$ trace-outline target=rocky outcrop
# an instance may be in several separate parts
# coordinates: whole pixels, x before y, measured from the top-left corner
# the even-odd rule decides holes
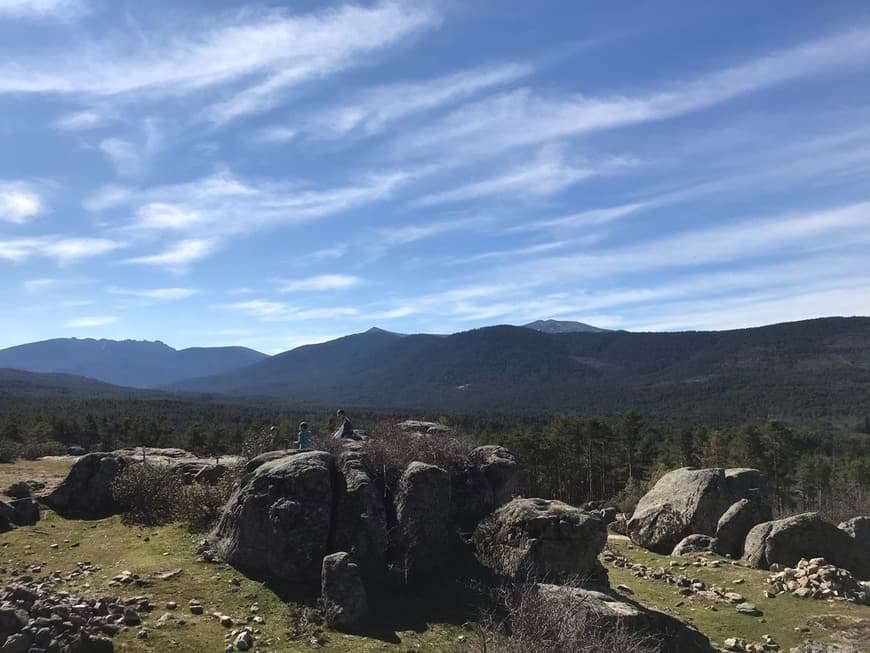
[[[32,493],[41,490],[45,488],[45,483],[33,480],[27,480],[14,483],[7,488],[6,493],[9,497],[16,499],[26,498],[32,496]]]
[[[849,534],[824,520],[816,513],[806,513],[756,525],[747,535],[744,547],[744,559],[754,568],[768,569],[774,563],[792,568],[803,558],[821,557],[833,565],[846,569],[862,579],[870,578],[870,557],[865,549],[861,549]]]
[[[486,567],[501,576],[511,578],[524,578],[528,576],[553,581],[575,577],[600,580],[606,578],[597,556],[603,549],[607,539],[606,526],[600,518],[590,513],[558,501],[539,499],[514,499],[483,520],[472,537],[477,558]]]
[[[681,539],[693,534],[714,535],[720,518],[734,502],[744,498],[764,500],[766,496],[766,483],[762,474],[758,470],[713,468],[707,469],[681,468],[664,475],[647,494],[642,497],[627,525],[627,533],[636,544],[663,554],[668,554]]]
[[[333,515],[333,476],[336,470],[333,458],[329,453],[312,451],[276,459],[258,466],[232,495],[215,531],[218,548],[227,562],[252,574],[271,578],[288,584],[311,584],[319,582],[323,557],[327,554]]]
[[[716,529],[716,545],[715,550],[722,555],[733,557],[741,557],[744,544],[747,535],[754,526],[772,519],[772,509],[768,503],[759,499],[741,499],[730,506],[718,521]]]
[[[766,579],[774,595],[790,593],[798,597],[824,600],[838,598],[861,604],[870,605],[870,584],[858,581],[849,571],[827,564],[823,558],[814,558],[809,560],[803,559],[799,561],[796,568],[784,568]]]
[[[448,562],[448,555],[450,531],[450,478],[446,471],[438,467],[414,461],[406,469],[400,478],[396,500],[396,510],[401,558],[399,562],[401,572],[407,580],[420,579],[444,568]]]
[[[501,506],[511,500],[515,492],[519,467],[515,457],[506,448],[496,445],[487,445],[475,448],[469,455],[469,461],[480,468],[487,480],[493,496],[494,508]]]
[[[347,552],[337,552],[324,557],[322,567],[321,590],[321,601],[326,623],[330,628],[350,632],[359,631],[363,625],[368,613],[368,602],[359,567]]]
[[[383,498],[368,472],[363,455],[357,452],[344,452],[337,461],[337,473],[335,478],[336,506],[334,537],[330,547],[334,550],[351,552],[366,578],[374,579],[381,575],[385,567],[385,555],[388,545],[386,514]]]
[[[611,631],[623,628],[627,633],[653,639],[652,649],[658,653],[710,653],[714,651],[707,637],[691,626],[672,616],[647,608],[608,589],[590,589],[578,587],[542,584],[537,587],[545,598],[558,603],[555,609],[590,620],[595,626]]]
[[[715,539],[707,535],[694,534],[688,536],[679,542],[674,548],[670,555],[674,557],[679,557],[685,555],[703,553],[707,553],[711,551],[715,545]]]
[[[518,465],[513,455],[503,447],[491,445],[475,448],[469,455],[468,460],[463,466],[452,471],[451,476],[451,495],[453,519],[461,528],[470,532],[475,528],[482,518],[511,499],[515,491]]]
[[[837,527],[847,533],[855,542],[859,549],[865,551],[870,557],[870,516],[857,516],[839,524]]]
[[[64,518],[97,519],[107,517],[118,512],[119,507],[112,494],[112,484],[117,477],[130,463],[130,457],[119,452],[111,453],[93,453],[82,456],[75,462],[65,480],[52,492],[41,500]]]

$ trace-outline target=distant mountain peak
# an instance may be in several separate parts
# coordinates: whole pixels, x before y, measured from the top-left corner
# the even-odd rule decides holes
[[[577,321],[563,321],[550,319],[539,320],[523,325],[524,327],[538,331],[548,333],[567,333],[590,332],[607,332],[608,330]]]

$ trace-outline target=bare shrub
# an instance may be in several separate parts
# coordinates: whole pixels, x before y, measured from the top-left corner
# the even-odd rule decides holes
[[[133,523],[152,525],[167,523],[175,520],[183,488],[181,473],[167,465],[144,462],[129,465],[116,478],[112,485],[112,496],[119,505],[125,519]]]
[[[437,466],[449,471],[463,464],[474,447],[473,443],[466,437],[441,434],[425,435],[416,435],[403,431],[395,422],[381,422],[369,431],[369,437],[363,445],[371,470],[375,477],[381,479],[386,487],[394,490],[404,470],[411,462],[420,462]]]
[[[178,521],[188,523],[192,529],[198,531],[207,530],[218,518],[235,486],[236,476],[229,473],[214,484],[196,482],[184,485],[182,474],[176,469],[164,464],[143,462],[131,464],[119,474],[112,485],[112,496],[118,504],[125,520],[131,523],[146,525],[158,525]]]
[[[25,442],[19,446],[18,456],[23,459],[28,460],[34,460],[46,456],[59,456],[67,454],[66,447],[59,442],[52,440],[42,440],[44,441]]]
[[[658,642],[655,638],[630,632],[617,622],[600,618],[581,602],[566,595],[563,597],[543,594],[534,582],[524,581],[506,585],[494,590],[494,606],[482,615],[477,631],[465,648],[457,650],[472,653],[655,653],[658,649]]]
[[[247,461],[263,453],[270,451],[274,451],[279,445],[275,441],[275,437],[269,429],[257,431],[252,430],[247,433],[242,441],[241,454],[242,459]]]
[[[196,482],[182,486],[175,515],[176,520],[188,523],[192,530],[201,532],[208,530],[217,520],[236,486],[236,474],[227,474],[214,484]]]

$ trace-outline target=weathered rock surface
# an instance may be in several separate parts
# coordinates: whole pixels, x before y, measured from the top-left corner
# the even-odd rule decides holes
[[[664,613],[649,609],[610,590],[587,589],[578,587],[542,584],[537,586],[543,595],[553,601],[564,602],[565,610],[576,614],[579,609],[598,623],[614,628],[621,627],[630,633],[654,637],[657,641],[655,649],[658,653],[710,653],[714,651],[707,637],[691,626],[680,620]]]
[[[803,558],[821,557],[833,564],[848,570],[861,579],[870,578],[870,558],[866,550],[861,550],[854,539],[846,532],[825,521],[816,513],[806,513],[756,525],[747,536],[744,547],[744,558],[752,567],[767,569],[774,563],[793,568]]]
[[[373,579],[382,574],[385,567],[385,555],[388,545],[386,514],[382,496],[372,479],[366,467],[364,456],[357,452],[346,452],[338,457],[335,493],[337,494],[334,533],[334,540],[331,544],[331,549],[350,552],[366,577]]]
[[[446,471],[438,467],[414,461],[406,469],[400,479],[396,499],[396,514],[398,523],[401,572],[408,578],[421,578],[444,568],[449,561],[450,513],[450,478]]]
[[[772,511],[770,505],[765,501],[758,499],[741,499],[730,506],[718,521],[716,529],[716,545],[715,550],[720,554],[733,557],[738,557],[742,555],[744,542],[750,530],[756,525],[772,519]]]
[[[358,631],[364,623],[368,613],[368,603],[360,569],[347,552],[337,552],[324,557],[322,567],[321,590],[322,605],[327,625],[334,629],[348,631]]]
[[[451,472],[451,498],[453,510],[453,519],[462,529],[473,530],[482,518],[511,499],[516,488],[518,465],[513,455],[503,447],[491,445],[475,448],[469,455],[468,462],[461,468]]]
[[[469,455],[469,461],[477,465],[486,477],[493,495],[494,509],[511,500],[515,492],[519,467],[515,457],[506,448],[496,445],[486,445],[475,448]]]
[[[8,489],[7,487],[6,494],[15,499],[26,498],[32,496],[32,493],[41,490],[45,488],[45,483],[34,480],[25,480],[11,484]]]
[[[39,520],[40,516],[39,507],[35,500],[28,497],[29,498],[16,499],[7,503],[0,502],[0,515],[10,523],[19,526],[28,526],[35,525]]]
[[[118,453],[91,453],[80,457],[74,464],[66,478],[54,491],[41,500],[64,518],[98,519],[118,513],[119,507],[113,497],[111,487],[113,482],[129,463],[129,457]]]
[[[674,548],[670,555],[676,557],[693,554],[710,552],[713,548],[715,544],[715,539],[707,535],[694,534],[688,536],[679,542]]]
[[[711,468],[707,469],[681,468],[665,474],[639,502],[632,517],[627,525],[627,533],[636,544],[657,552],[667,554],[686,536],[694,534],[714,535],[719,519],[734,502],[742,498],[764,499],[766,488],[763,475],[756,470]]]
[[[870,556],[870,516],[857,516],[839,524],[838,528],[844,531],[855,541],[857,546],[864,551]]]
[[[265,463],[292,455],[296,454],[298,450],[276,450],[263,453],[245,462],[244,473],[249,474]]]
[[[595,515],[558,501],[520,497],[503,506],[482,521],[473,535],[476,556],[483,565],[499,575],[512,578],[524,578],[527,574],[537,578],[553,581],[565,578],[600,579],[607,577],[596,556],[604,549],[607,537],[606,527],[603,521]]]
[[[322,561],[327,552],[333,514],[333,477],[335,464],[332,455],[324,452],[311,451],[272,460],[257,467],[231,497],[215,531],[218,548],[227,562],[250,573],[293,584],[311,584],[320,580]]]

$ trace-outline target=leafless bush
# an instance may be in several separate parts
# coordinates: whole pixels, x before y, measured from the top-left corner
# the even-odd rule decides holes
[[[148,525],[156,525],[174,521],[183,486],[181,473],[167,465],[144,462],[131,464],[117,476],[112,485],[112,496],[119,505],[125,519],[133,523]]]
[[[227,474],[214,484],[202,483],[192,483],[182,487],[175,518],[178,521],[186,522],[195,531],[206,531],[216,522],[234,489],[236,485],[236,474]]]
[[[246,434],[242,442],[241,453],[242,459],[246,461],[266,452],[275,450],[279,445],[275,441],[275,435],[268,429],[257,431],[251,431]]]
[[[449,471],[466,460],[474,445],[469,439],[459,436],[442,434],[424,435],[415,435],[404,431],[394,422],[381,422],[369,431],[369,438],[363,445],[372,473],[383,481],[386,487],[394,489],[402,473],[409,464],[416,461],[438,466]]]
[[[494,606],[483,614],[476,632],[463,648],[457,649],[458,653],[653,653],[658,650],[657,641],[653,638],[632,633],[617,622],[600,618],[584,604],[567,593],[563,596],[545,595],[533,581],[523,581],[506,585],[494,591]]]
[[[146,525],[158,525],[178,521],[187,523],[195,530],[206,530],[219,516],[235,485],[235,476],[228,474],[213,485],[205,483],[193,483],[185,485],[181,474],[178,470],[164,464],[143,462],[131,464],[119,474],[112,485],[113,498],[119,505],[124,519],[131,523]]]

